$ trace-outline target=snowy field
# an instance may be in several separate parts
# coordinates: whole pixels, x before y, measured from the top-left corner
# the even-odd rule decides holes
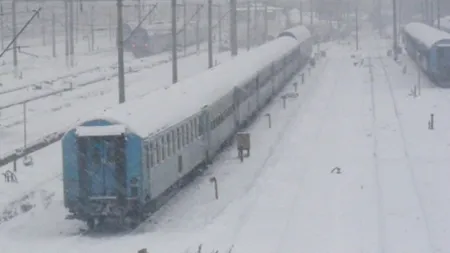
[[[18,53],[18,61],[19,71],[22,72],[22,79],[18,80],[14,77],[13,56],[13,50],[7,51],[0,61],[0,71],[1,83],[3,84],[2,89],[12,86],[45,80],[57,74],[61,75],[66,72],[75,72],[95,67],[99,65],[112,64],[117,58],[117,53],[115,49],[115,38],[110,38],[105,32],[97,33],[95,50],[89,50],[88,40],[80,39],[74,44],[75,64],[73,68],[69,69],[66,64],[65,55],[65,41],[60,39],[56,43],[55,48],[57,57],[53,58],[51,41],[44,46],[41,44],[37,46],[33,39],[24,39],[17,44],[22,47]],[[47,70],[44,73],[42,68],[45,64]]]
[[[450,121],[444,118],[450,108],[450,95],[448,91],[428,85],[422,87],[420,96],[414,97],[409,94],[418,77],[411,67],[406,75],[402,73],[402,66],[387,58],[385,43],[372,36],[361,40],[362,50],[352,57],[354,45],[333,45],[328,48],[327,57],[320,60],[309,76],[306,70],[306,83],[298,88],[299,97],[288,101],[286,110],[279,98],[262,114],[271,113],[272,128],[268,128],[267,117],[261,116],[249,130],[252,140],[252,156],[240,163],[234,146],[222,154],[207,172],[181,192],[147,222],[130,234],[119,236],[90,237],[77,235],[78,229],[84,225],[77,222],[63,220],[66,213],[62,203],[62,186],[59,178],[61,162],[60,142],[35,154],[36,165],[30,168],[19,167],[19,184],[0,184],[1,203],[5,209],[7,203],[32,190],[34,194],[16,206],[18,211],[26,202],[30,211],[0,225],[0,244],[5,252],[23,253],[33,251],[50,253],[69,252],[135,252],[144,247],[150,252],[195,252],[201,243],[205,253],[215,249],[226,252],[232,247],[232,253],[257,252],[313,252],[317,253],[344,252],[350,253],[387,252],[397,253],[450,252],[449,229],[450,225],[449,170]],[[219,199],[215,201],[213,187],[209,181],[212,176],[217,177],[219,188]],[[430,113],[435,115],[434,131],[427,128]],[[334,167],[341,168],[341,174],[331,173]],[[287,85],[285,92],[293,91],[292,85]]]

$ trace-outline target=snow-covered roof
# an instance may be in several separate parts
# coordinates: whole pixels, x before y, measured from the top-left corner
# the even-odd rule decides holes
[[[83,137],[92,136],[115,136],[120,135],[126,133],[126,126],[119,124],[114,124],[116,125],[102,126],[78,126],[76,129],[76,134],[79,136],[85,136]]]
[[[267,43],[244,54],[237,56],[233,59],[193,77],[184,80],[178,83],[151,93],[121,105],[117,105],[103,111],[94,115],[90,120],[99,119],[107,120],[113,123],[125,124],[130,131],[134,132],[139,136],[144,137],[161,129],[175,124],[188,117],[200,111],[203,107],[211,104],[231,91],[232,87],[243,84],[242,80],[248,80],[270,63],[280,58],[280,56],[292,50],[300,42],[288,37],[282,37]]]
[[[407,24],[404,28],[404,31],[421,43],[427,47],[430,48],[438,42],[442,40],[450,40],[450,34],[427,25],[422,23],[415,22]]]
[[[301,42],[310,37],[311,35],[310,31],[304,26],[297,26],[286,30],[279,34],[279,37],[286,36],[290,36],[296,39]]]

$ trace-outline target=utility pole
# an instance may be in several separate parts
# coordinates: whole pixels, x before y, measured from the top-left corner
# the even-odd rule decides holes
[[[250,2],[248,2],[247,5],[247,51],[249,51],[251,46],[250,41],[251,38],[250,33],[251,17],[251,13],[250,8],[251,10]]]
[[[69,32],[70,34],[69,27],[69,15],[68,0],[66,0],[64,1],[65,17],[65,51],[66,67],[69,67],[69,50],[70,52],[69,45]]]
[[[267,41],[268,35],[268,6],[267,1],[264,5],[264,30],[263,41],[261,42],[265,43]]]
[[[396,0],[392,0],[393,6],[393,45],[394,59],[396,62],[398,57],[397,54],[397,34],[397,7]]]
[[[437,12],[437,28],[440,29],[441,27],[440,21],[441,17],[440,10],[440,0],[436,0]]]
[[[358,5],[356,5],[355,11],[356,27],[356,50],[359,50],[359,14]]]
[[[4,30],[3,13],[3,6],[0,2],[0,31],[2,35],[1,42],[1,50],[4,50]]]
[[[238,54],[237,35],[237,0],[230,0],[230,40],[231,54],[232,56],[236,56]]]
[[[196,51],[198,55],[200,51],[200,24],[201,20],[200,11],[198,11],[198,13],[196,19]],[[200,9],[202,8],[200,4],[197,4],[197,10],[201,10]]]
[[[300,1],[300,6],[299,10],[300,14],[300,25],[303,25],[303,1]]]
[[[212,0],[208,0],[208,68],[212,68],[213,66],[213,52],[212,33]]]
[[[187,9],[187,5],[186,0],[184,0],[183,3],[183,38],[183,52],[185,57],[187,53],[187,32],[188,26]]]
[[[258,41],[258,27],[257,23],[258,21],[258,17],[257,12],[258,14],[257,8],[258,6],[256,0],[254,2],[253,25],[253,30],[254,32],[251,37],[252,45],[257,45]]]
[[[432,1],[429,2],[430,18],[430,26],[434,26],[434,2]]]
[[[137,9],[138,21],[139,23],[142,19],[142,14],[141,9],[142,7],[141,0],[137,0],[137,4],[136,5]]]
[[[310,0],[310,24],[312,25],[314,23],[313,16],[313,2],[314,1]]]
[[[118,65],[119,95],[119,104],[124,103],[125,101],[125,86],[124,65],[124,51],[123,26],[123,17],[122,12],[123,4],[122,0],[117,0],[117,33],[118,55]]]
[[[56,19],[54,11],[52,11],[52,55],[55,59],[56,55]]]
[[[73,5],[74,5],[73,1],[75,0],[70,0],[69,6],[70,20],[69,24],[70,30],[70,59],[71,67],[74,67],[74,28],[74,10]]]
[[[220,3],[218,6],[218,20],[219,18],[218,25],[218,45],[220,51],[222,47],[222,11]]]
[[[177,30],[176,32],[177,26],[177,22],[176,17],[177,13],[176,11],[177,5],[176,0],[171,0],[171,4],[172,16],[171,15],[172,23],[172,83],[176,83],[178,81],[177,70]]]
[[[13,61],[15,77],[19,77],[18,64],[17,47],[17,43],[15,39],[13,42]],[[12,29],[13,35],[14,37],[17,35],[17,31],[16,12],[16,1],[13,0],[12,3]]]

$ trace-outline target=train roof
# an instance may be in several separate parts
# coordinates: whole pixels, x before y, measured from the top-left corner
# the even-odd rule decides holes
[[[303,41],[312,36],[309,30],[304,26],[297,26],[292,28],[291,28],[280,33],[278,37],[288,36],[293,38],[299,41]]]
[[[144,137],[175,124],[197,113],[203,108],[213,103],[231,91],[232,87],[243,85],[243,81],[247,81],[254,77],[255,73],[260,71],[270,63],[278,59],[281,55],[289,52],[299,44],[299,42],[289,37],[281,37],[248,52],[242,53],[231,60],[195,76],[158,90],[149,94],[145,94],[138,98],[121,105],[116,105],[101,112],[96,114],[84,123],[94,120],[106,120],[114,124],[120,124],[125,125],[127,129],[142,137]]]
[[[406,25],[405,24],[404,31],[407,33],[419,42],[425,46],[429,48],[433,47],[436,43],[443,41],[449,41],[450,43],[450,34],[427,25],[422,23],[414,22]]]

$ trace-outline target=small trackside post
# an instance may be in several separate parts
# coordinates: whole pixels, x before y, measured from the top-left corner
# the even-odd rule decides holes
[[[271,128],[271,124],[272,126],[271,121],[271,114],[270,113],[266,113],[265,116],[268,117],[268,124],[269,128]]]
[[[428,126],[429,130],[434,130],[434,114],[432,114],[434,113],[430,114],[430,121],[429,119]]]
[[[218,193],[218,188],[217,181],[216,177],[211,177],[209,181],[214,184],[215,195],[215,199],[218,199],[219,198]]]

